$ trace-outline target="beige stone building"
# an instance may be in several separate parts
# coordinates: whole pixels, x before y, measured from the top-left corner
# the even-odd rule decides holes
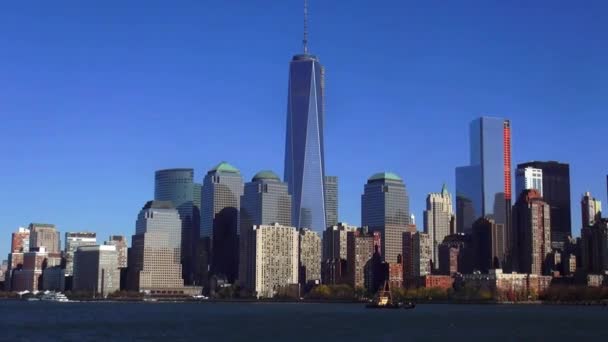
[[[307,283],[311,281],[320,281],[321,277],[321,239],[317,232],[304,228],[299,231],[299,255],[300,281],[302,283]]]
[[[272,225],[264,225],[254,226],[252,235],[253,239],[253,245],[255,249],[254,277],[255,283],[255,293],[258,298],[271,298],[277,293],[279,288],[298,283],[298,252],[299,234],[296,228],[276,224]]]

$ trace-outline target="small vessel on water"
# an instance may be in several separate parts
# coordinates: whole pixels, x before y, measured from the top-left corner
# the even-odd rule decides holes
[[[69,302],[70,301],[63,293],[57,292],[47,292],[43,294],[43,296],[39,299],[42,301],[65,302]]]
[[[411,309],[415,308],[415,304],[411,303],[404,304],[400,302],[396,302],[393,300],[389,282],[385,281],[384,285],[382,287],[375,296],[370,303],[366,305],[366,308],[377,309]]]

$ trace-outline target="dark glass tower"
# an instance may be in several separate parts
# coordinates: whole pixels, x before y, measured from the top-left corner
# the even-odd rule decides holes
[[[409,200],[404,182],[397,174],[386,172],[375,174],[369,178],[367,183],[364,188],[364,192],[362,196],[362,226],[366,226],[372,231],[379,231],[382,235],[381,246],[383,259],[387,262],[397,262],[398,255],[402,253],[402,249],[403,233],[406,232],[410,220],[409,205]]]
[[[519,164],[517,168],[523,168],[530,167],[542,170],[543,178],[543,200],[550,206],[551,228],[551,239],[553,247],[561,248],[568,239],[571,234],[571,201],[569,164],[552,161],[534,161],[526,163]]]
[[[326,221],[324,181],[325,172],[324,155],[324,70],[317,57],[308,53],[306,28],[305,26],[304,47],[304,53],[295,55],[291,61],[289,71],[287,117],[285,157],[284,178],[289,188],[289,192],[292,196],[292,226],[310,228],[320,233],[327,227]],[[307,8],[305,5],[305,24]]]
[[[154,200],[159,201],[170,201],[179,213],[182,225],[181,236],[181,258],[183,278],[187,283],[191,283],[193,279],[193,270],[192,265],[193,251],[200,235],[199,231],[200,185],[193,183],[194,174],[194,170],[190,168],[177,168],[161,170],[155,172],[155,181]],[[196,197],[199,201],[194,201]]]
[[[471,121],[470,126],[470,165],[456,168],[456,203],[458,232],[473,233],[473,227],[478,219],[492,220],[498,227],[502,227],[504,233],[497,244],[501,246],[499,255],[495,255],[501,265],[505,262],[508,269],[510,264],[512,235],[511,218],[511,198],[512,194],[511,173],[511,133],[509,120],[492,117],[482,117]]]
[[[456,168],[456,200],[458,231],[468,233],[472,232],[472,224],[479,218],[493,219],[497,224],[504,224],[509,228],[511,205],[511,175],[510,122],[502,118],[482,117],[470,122],[470,165]]]

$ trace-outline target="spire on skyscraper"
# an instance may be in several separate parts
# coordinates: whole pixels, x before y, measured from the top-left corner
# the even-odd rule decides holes
[[[304,23],[303,42],[304,54],[307,55],[308,53],[308,0],[304,0]]]

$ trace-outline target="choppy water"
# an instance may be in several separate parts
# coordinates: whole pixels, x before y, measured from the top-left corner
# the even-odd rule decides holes
[[[404,341],[409,340],[476,341],[490,338],[494,341],[558,341],[578,339],[608,340],[608,308],[576,306],[442,305],[436,304],[420,305],[414,310],[369,310],[357,304],[228,303],[62,303],[6,301],[0,303],[0,340],[5,341],[225,341],[235,340],[250,341],[343,341]]]

